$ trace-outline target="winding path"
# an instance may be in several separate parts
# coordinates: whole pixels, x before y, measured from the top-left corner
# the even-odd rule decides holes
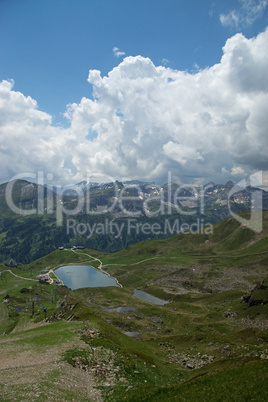
[[[10,270],[4,270],[0,272],[0,276],[3,272],[8,272],[12,274],[14,276],[20,279],[32,281],[38,282],[38,280],[36,279],[34,279],[22,277],[18,275],[17,275]]]
[[[115,266],[113,265],[122,266],[131,266],[140,264],[147,261],[156,259],[159,257],[150,257],[152,258],[148,258],[134,263],[129,264],[123,263],[125,264],[113,263],[109,264],[105,264],[105,266]]]
[[[123,287],[116,278],[112,276],[107,272],[103,270],[103,264],[101,260],[89,254],[82,252],[78,252],[75,250],[71,249],[71,251],[79,255],[83,254],[90,258],[90,261],[86,260],[85,262],[97,261],[99,264],[97,268],[98,270],[106,275],[112,279],[114,279],[118,285],[118,286],[122,288]],[[105,266],[110,266],[114,265],[127,266],[137,265],[146,261],[155,259],[158,257],[154,257],[150,258],[133,263],[129,264],[120,264],[116,263],[112,264],[105,264]],[[0,276],[3,272],[8,272],[19,279],[31,281],[38,282],[38,280],[29,278],[22,277],[14,273],[9,269],[10,270],[4,270],[0,272]],[[56,267],[49,270],[48,275],[53,274],[63,285],[63,283],[57,276],[53,270],[59,267]],[[53,279],[51,278],[51,284],[53,283]],[[70,251],[67,249],[65,249],[65,251]]]

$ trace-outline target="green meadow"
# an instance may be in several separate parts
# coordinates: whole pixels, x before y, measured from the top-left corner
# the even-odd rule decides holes
[[[0,343],[2,357],[0,365],[0,399],[5,401],[24,400],[61,400],[147,401],[174,400],[262,401],[268,398],[268,288],[267,215],[265,211],[263,233],[257,234],[242,226],[232,218],[215,225],[213,235],[195,234],[179,235],[169,239],[153,240],[135,244],[112,254],[87,249],[74,252],[70,250],[58,250],[30,264],[12,268],[2,266],[0,280]],[[43,269],[54,270],[60,265],[79,264],[89,265],[108,273],[119,281],[123,287],[83,288],[73,291],[67,287],[41,283],[35,278]],[[133,296],[135,288],[169,302],[162,306],[142,301]],[[131,308],[122,312],[108,310],[120,307]]]

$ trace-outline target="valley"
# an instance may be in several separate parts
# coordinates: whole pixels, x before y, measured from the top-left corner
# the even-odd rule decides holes
[[[2,358],[0,365],[0,394],[4,400],[21,400],[22,394],[25,400],[47,400],[50,394],[56,400],[74,400],[79,389],[79,400],[129,401],[184,400],[210,399],[215,400],[265,400],[268,395],[268,288],[267,265],[268,213],[263,211],[263,233],[257,234],[241,225],[233,217],[214,225],[213,234],[181,234],[167,239],[149,240],[131,245],[115,253],[87,249],[83,250],[57,250],[26,265],[9,268],[15,276],[2,265],[0,281],[1,302],[0,341]],[[39,283],[35,278],[45,269],[53,272],[57,267],[70,264],[88,265],[107,273],[118,280],[122,287],[86,287],[72,291],[66,287]],[[137,289],[167,302],[162,306],[139,300],[134,293]]]
[[[27,264],[45,255],[62,246],[70,248],[74,243],[92,249],[113,253],[135,243],[151,239],[168,238],[180,233],[197,231],[210,233],[213,224],[221,221],[235,214],[251,210],[251,200],[258,206],[261,198],[263,210],[268,209],[268,192],[251,186],[240,187],[231,182],[221,185],[210,183],[204,186],[180,186],[175,183],[168,183],[162,186],[151,183],[135,182],[122,183],[117,181],[110,183],[86,185],[82,187],[78,185],[73,188],[48,188],[43,185],[29,182],[25,180],[18,180],[0,185],[0,263],[11,265]]]
[[[8,1],[0,0],[1,81],[0,86],[0,402],[175,402],[268,402],[268,112],[268,0],[206,1],[73,1]]]

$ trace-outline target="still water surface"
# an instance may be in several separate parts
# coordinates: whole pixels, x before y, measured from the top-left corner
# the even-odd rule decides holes
[[[170,303],[169,302],[158,298],[146,293],[142,291],[134,289],[134,296],[143,301],[144,301],[157,305],[164,305],[168,303]]]
[[[104,312],[113,312],[122,313],[132,311],[134,311],[137,310],[133,307],[118,307],[114,308],[111,308],[103,309]]]
[[[57,276],[64,284],[66,286],[73,290],[81,288],[90,287],[98,287],[119,286],[114,279],[90,266],[82,265],[69,265],[67,266],[63,266],[55,270],[55,273]]]

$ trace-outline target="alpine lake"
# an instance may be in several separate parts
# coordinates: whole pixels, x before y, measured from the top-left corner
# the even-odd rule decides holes
[[[107,275],[97,270],[90,266],[84,265],[68,265],[66,266],[62,266],[54,271],[57,276],[64,284],[64,285],[73,290],[88,287],[100,287],[115,286],[120,287],[115,280]]]
[[[58,268],[54,271],[58,278],[62,281],[64,285],[73,290],[90,287],[103,287],[114,286],[119,287],[119,286],[115,279],[110,277],[106,274],[87,265],[66,265]],[[155,297],[148,294],[139,290],[134,289],[134,296],[143,301],[157,305],[164,305],[168,302]],[[123,312],[122,310],[117,312]]]

